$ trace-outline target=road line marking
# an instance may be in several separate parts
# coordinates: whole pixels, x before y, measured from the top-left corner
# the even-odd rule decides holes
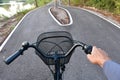
[[[17,28],[18,26],[28,14],[26,14],[18,23],[12,31],[5,40],[0,47],[0,52],[1,52],[3,48],[9,39]]]

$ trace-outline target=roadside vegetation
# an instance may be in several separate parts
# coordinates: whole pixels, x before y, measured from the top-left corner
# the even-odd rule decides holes
[[[94,11],[102,14],[107,17],[116,21],[118,21],[116,22],[120,24],[120,0],[62,0],[62,2],[66,5],[67,4],[68,6],[68,4],[72,6],[81,7]]]
[[[11,17],[4,16],[0,16],[0,46],[6,38],[14,28],[16,25],[22,18],[25,14],[34,9],[35,9],[35,7],[31,9],[24,10],[17,12],[18,13]],[[43,6],[53,0],[15,0],[18,1],[22,1],[25,3],[23,4],[31,3],[29,4],[33,4],[37,7],[39,7]],[[8,10],[10,5],[1,5],[0,7],[2,7],[6,9],[7,10]],[[0,3],[5,3],[9,2],[9,0],[0,0]]]
[[[120,0],[60,0],[65,4],[68,4],[69,2],[70,1],[70,5],[75,6],[85,7],[89,8],[88,7],[97,10],[95,9],[100,10],[103,12],[100,12],[108,16],[108,15],[112,16],[111,15],[115,18],[114,19],[120,22]],[[27,13],[33,9],[28,9],[30,10],[25,10],[18,12],[17,13],[17,14],[9,18],[5,16],[2,16],[5,18],[1,20],[0,18],[0,46],[2,43],[9,34],[14,28],[15,26],[23,16]],[[23,4],[31,3],[29,4],[33,4],[37,7],[39,7],[43,6],[48,3],[52,1],[53,0],[15,0],[18,1],[22,1],[25,3]],[[0,0],[0,3],[5,3],[9,2],[9,0]],[[4,7],[5,9],[9,9],[9,5],[5,5],[3,6],[1,5],[0,7]]]
[[[51,1],[53,0],[26,0],[25,3],[30,3],[30,4],[34,3],[36,7],[40,7],[45,5]],[[34,9],[33,7],[33,9],[25,10],[17,13],[15,16],[19,18],[16,19],[20,20],[25,14]]]
[[[28,3],[32,3],[30,4],[34,3],[36,6],[37,7],[43,6],[48,3],[52,1],[53,0],[27,0],[24,2]]]
[[[114,14],[120,15],[120,0],[63,0],[63,2],[67,2],[70,1],[71,5],[78,6],[88,6],[93,7],[98,9],[103,10],[110,12]]]

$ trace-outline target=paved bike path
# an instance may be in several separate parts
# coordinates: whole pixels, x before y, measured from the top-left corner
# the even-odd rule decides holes
[[[7,57],[20,48],[23,41],[27,41],[31,43],[36,41],[37,37],[41,33],[48,31],[54,31],[58,30],[60,31],[62,30],[70,32],[75,40],[83,41],[84,42],[90,44],[95,45],[105,50],[108,52],[110,57],[115,61],[119,63],[120,63],[120,48],[119,50],[120,42],[120,36],[119,38],[120,31],[118,28],[106,21],[94,15],[83,10],[74,8],[68,7],[67,8],[70,12],[73,18],[74,23],[73,24],[73,25],[66,27],[60,27],[52,18],[49,14],[48,11],[48,7],[49,9],[50,5],[43,7],[36,10],[27,15],[24,19],[20,24],[11,37],[8,41],[7,43],[0,54],[0,80],[52,80],[52,76],[48,68],[39,58],[39,57],[34,54],[34,49],[30,49],[27,51],[25,51],[23,56],[21,56],[8,66],[4,64],[3,59],[4,61],[4,57]],[[91,64],[86,58],[86,56],[83,51],[79,48],[77,48],[73,54],[73,56],[71,58],[70,62],[66,67],[66,71],[64,75],[64,80],[106,80],[106,78],[103,73],[102,69],[98,66]]]

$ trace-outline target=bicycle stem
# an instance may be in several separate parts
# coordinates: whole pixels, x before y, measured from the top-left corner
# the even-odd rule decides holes
[[[54,60],[55,61],[55,74],[54,74],[54,80],[60,80],[61,77],[60,77],[60,60],[59,57],[57,56],[57,54],[55,55]],[[56,52],[57,53],[57,52]]]

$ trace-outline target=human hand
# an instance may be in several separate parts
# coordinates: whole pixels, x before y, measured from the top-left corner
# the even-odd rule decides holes
[[[101,49],[96,47],[97,46],[94,46],[92,51],[91,54],[88,54],[87,57],[90,62],[94,64],[98,64],[99,66],[103,67],[104,63],[109,60],[110,60],[110,59],[107,54],[106,52]]]

